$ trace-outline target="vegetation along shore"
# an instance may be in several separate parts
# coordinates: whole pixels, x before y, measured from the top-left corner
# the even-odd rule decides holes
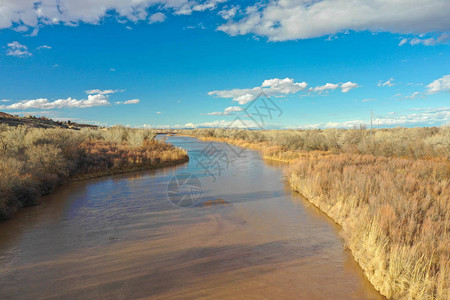
[[[290,163],[286,176],[292,188],[324,212],[342,227],[342,234],[347,246],[371,283],[382,294],[390,299],[449,299],[450,259],[450,162],[450,127],[433,128],[400,128],[371,130],[361,129],[292,130],[271,130],[205,129],[187,130],[182,133],[203,139],[221,141],[262,151],[264,158]]]
[[[39,196],[49,193],[57,186],[68,181],[154,168],[185,162],[189,159],[186,151],[155,139],[155,132],[147,129],[131,129],[123,127],[100,128],[90,127],[82,127],[77,130],[61,128],[39,128],[21,125],[17,126],[10,126],[6,124],[0,124],[0,220],[8,218],[21,207],[34,205]]]

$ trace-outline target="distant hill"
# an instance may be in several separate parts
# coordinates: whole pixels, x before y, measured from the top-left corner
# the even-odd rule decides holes
[[[17,117],[6,113],[0,112],[0,118],[15,118]]]
[[[67,122],[57,121],[44,117],[37,117],[31,116],[23,117],[11,115],[6,113],[0,112],[0,124],[6,124],[10,126],[17,126],[21,125],[38,128],[60,128],[73,129],[78,130],[82,128],[97,128],[98,126],[87,124],[82,124],[74,122],[68,121]]]

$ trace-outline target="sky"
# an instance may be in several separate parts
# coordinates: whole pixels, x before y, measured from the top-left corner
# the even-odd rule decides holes
[[[361,124],[369,126],[372,118],[373,127],[391,127],[442,126],[450,123],[450,0],[279,0],[251,1],[201,0],[0,0],[0,111],[23,116],[32,115],[104,126],[122,125],[143,128],[245,127],[256,128],[352,128]]]

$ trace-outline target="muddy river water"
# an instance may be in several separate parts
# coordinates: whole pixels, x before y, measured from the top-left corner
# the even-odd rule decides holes
[[[299,196],[292,193],[283,178],[283,166],[264,161],[258,152],[214,142],[202,142],[194,138],[173,136],[168,141],[189,151],[190,162],[174,167],[106,177],[67,184],[50,195],[43,197],[40,206],[24,209],[11,220],[0,223],[0,299],[200,299],[383,299],[368,282],[344,245],[338,229],[329,219]]]

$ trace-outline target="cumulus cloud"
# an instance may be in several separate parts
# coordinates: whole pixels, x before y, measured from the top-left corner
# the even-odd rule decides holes
[[[10,56],[23,57],[31,56],[33,54],[28,51],[28,47],[19,43],[20,42],[15,41],[14,42],[8,43],[7,46],[8,47],[6,53],[6,55]],[[1,13],[1,8],[0,11]]]
[[[212,91],[207,94],[223,98],[232,98],[232,100],[237,102],[241,105],[244,105],[256,99],[262,93],[268,96],[284,96],[297,93],[306,90],[308,84],[305,82],[295,82],[294,79],[289,78],[281,79],[276,78],[270,79],[264,81],[261,86],[248,89],[236,89]],[[319,93],[331,90],[340,89],[344,94],[355,88],[359,87],[358,83],[349,82],[336,84],[328,83],[322,86],[312,87],[307,90],[310,92],[319,92]],[[222,113],[217,112],[212,114],[218,115]]]
[[[426,90],[421,92],[417,91],[416,91],[409,95],[402,98],[403,99],[413,99],[420,98],[418,97],[424,98],[428,95],[444,92],[450,93],[450,75],[447,75],[435,80],[426,86]],[[398,94],[393,97],[401,97],[401,94]],[[407,84],[410,85],[423,85],[421,84]]]
[[[346,93],[352,89],[359,87],[359,85],[355,83],[349,82],[348,82],[340,84],[328,83],[324,84],[326,85],[319,86],[312,88],[310,88],[310,91],[319,92],[319,93],[322,92],[326,91],[333,90],[340,88],[342,92]]]
[[[138,0],[134,1],[124,0],[67,0],[63,1],[37,0],[2,0],[0,8],[0,28],[20,28],[21,31],[26,31],[26,27],[35,29],[33,33],[36,34],[39,27],[44,25],[57,24],[62,24],[70,26],[75,26],[81,22],[93,24],[98,24],[103,19],[108,16],[115,16],[119,22],[124,23],[128,21],[135,22],[141,21],[158,22],[163,21],[162,12],[159,16],[158,13],[149,16],[148,11],[155,6],[159,10],[171,11],[176,15],[188,15],[195,11],[203,11],[215,9],[219,3],[226,1],[224,0],[208,0],[200,1],[178,0]]]
[[[7,110],[24,110],[33,108],[34,109],[44,109],[67,108],[85,108],[97,106],[102,106],[111,105],[107,97],[98,93],[97,95],[88,95],[87,99],[78,100],[70,97],[66,99],[61,99],[50,101],[46,98],[42,98],[30,100],[24,100],[8,105],[0,105],[0,109]]]
[[[117,92],[119,90],[103,90],[95,89],[86,91],[87,95],[88,93],[87,99],[83,99],[79,100],[70,97],[66,99],[59,99],[52,101],[46,98],[42,98],[27,100],[23,100],[12,104],[6,105],[0,105],[0,110],[17,110],[38,109],[42,109],[46,110],[50,109],[73,108],[86,108],[98,106],[105,106],[110,105],[109,98],[110,94]],[[131,100],[119,101],[115,102],[115,104],[136,104],[141,101],[138,99],[129,99]],[[0,100],[0,102],[8,102],[11,100]]]
[[[422,38],[418,37],[410,38],[402,38],[398,46],[402,46],[406,44],[410,44],[412,46],[418,45],[431,46],[447,43],[450,41],[450,34],[448,33],[443,33],[436,37]]]
[[[227,20],[231,19],[236,16],[237,13],[239,9],[239,6],[232,6],[231,8],[225,9],[219,12],[219,14],[223,19]]]
[[[381,31],[408,34],[418,34],[432,32],[446,32],[450,30],[450,19],[448,15],[450,8],[450,2],[446,0],[413,0],[409,1],[401,0],[319,0],[309,1],[287,0],[269,0],[264,5],[260,2],[246,8],[244,17],[237,20],[230,20],[225,24],[221,25],[218,29],[232,35],[254,34],[267,37],[273,41],[280,41],[312,38],[335,34],[349,30],[360,31],[368,30],[374,32]]]
[[[413,109],[413,113],[409,112],[405,113],[390,113],[386,115],[380,115],[373,119],[373,124],[377,126],[389,127],[390,126],[400,126],[417,125],[422,124],[426,125],[445,124],[450,118],[450,107],[445,107],[443,108],[425,108]],[[350,128],[357,127],[361,124],[369,125],[371,120],[347,120],[349,121],[318,123],[301,126],[300,128],[310,129],[321,128]]]
[[[130,99],[132,100],[127,100],[122,103],[124,104],[137,104],[141,101],[138,99]]]
[[[293,79],[288,78],[282,79],[275,78],[273,79],[265,80],[262,85],[262,87],[266,93],[271,94],[282,94],[286,95],[289,94],[293,94],[305,89],[307,86],[307,82],[295,83]]]
[[[137,104],[141,101],[138,99],[130,99],[132,100],[120,101],[116,101],[115,104],[123,104],[127,105],[132,104]]]
[[[156,12],[158,13],[152,14],[149,18],[149,22],[150,24],[155,23],[161,23],[165,21],[167,17],[166,16],[166,15],[160,12]]]
[[[145,124],[138,127],[145,128],[169,129],[190,128],[227,128],[230,126],[230,122],[226,120],[217,120],[209,122],[197,123],[189,122],[184,124],[168,125],[157,125]],[[233,127],[235,128],[249,128],[242,125],[238,126]]]
[[[392,78],[390,78],[390,79],[384,82],[379,82],[377,85],[380,87],[390,87],[396,85],[393,83],[394,79]]]
[[[411,95],[407,96],[405,96],[405,99],[415,99],[419,97],[424,97],[422,93],[418,92],[413,92]]]
[[[298,83],[294,82],[294,79],[287,78],[283,79],[274,78],[274,79],[265,80],[261,86],[248,89],[238,89],[226,90],[212,91],[207,94],[223,98],[231,98],[235,101],[239,103],[240,105],[244,105],[251,101],[255,100],[262,92],[269,96],[276,96],[294,94],[302,90],[306,89],[308,83],[304,82]]]
[[[176,125],[172,127],[179,128],[233,128],[258,128],[259,126],[254,121],[250,120],[246,120],[240,119],[240,120],[235,122],[231,122],[227,120],[217,120],[209,122],[197,123],[187,123],[183,125]]]
[[[326,84],[322,86],[318,86],[312,89],[313,90],[319,92],[330,90],[333,90],[338,88],[339,86],[338,84],[326,83]]]
[[[225,108],[224,112],[215,112],[207,113],[207,115],[231,115],[236,112],[239,112],[245,110],[241,107],[237,106],[232,106]]]
[[[219,3],[222,3],[228,1],[226,0],[209,0],[207,1],[202,2],[204,3],[200,3],[192,2],[192,11],[199,11],[212,10],[216,8]]]
[[[375,32],[381,31],[405,34],[445,33],[450,31],[450,22],[448,15],[450,4],[449,0],[336,0],[268,0],[244,7],[245,3],[240,6],[222,6],[219,14],[226,23],[219,25],[218,29],[232,35],[254,34],[267,37],[273,41],[304,39],[332,35],[350,30],[360,31],[367,30]],[[132,0],[66,0],[62,1],[50,0],[3,0],[0,9],[0,28],[11,28],[20,32],[32,31],[29,35],[36,35],[39,28],[46,25],[59,24],[70,26],[76,26],[80,23],[98,24],[107,17],[115,17],[119,23],[146,21],[150,23],[163,22],[168,12],[177,15],[189,15],[194,12],[214,10],[227,0]],[[419,38],[406,38],[402,43],[431,45],[441,43],[440,37],[423,39]]]
[[[450,92],[450,75],[446,75],[434,81],[428,85],[427,86],[427,93],[430,94],[435,94],[441,92]]]
[[[109,89],[105,90],[95,89],[91,89],[93,90],[85,90],[86,94],[90,95],[93,94],[97,94],[106,95],[115,93],[119,91],[120,90],[113,90]]]
[[[42,49],[52,49],[52,47],[47,45],[43,45],[36,48],[39,50]]]
[[[347,93],[349,91],[358,87],[359,87],[359,85],[355,83],[351,82],[345,82],[347,83],[343,83],[340,87],[343,93]]]

